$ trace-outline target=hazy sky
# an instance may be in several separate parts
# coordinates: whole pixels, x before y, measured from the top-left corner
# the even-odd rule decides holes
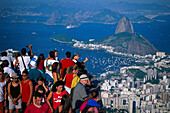
[[[34,1],[39,2],[52,2],[63,1],[78,2],[94,2],[92,3],[97,2],[119,2],[123,1],[123,2],[138,3],[155,3],[159,4],[170,5],[170,0],[1,0],[1,4],[4,3],[21,3],[21,4],[26,2],[27,3],[34,2],[32,1],[36,2]]]

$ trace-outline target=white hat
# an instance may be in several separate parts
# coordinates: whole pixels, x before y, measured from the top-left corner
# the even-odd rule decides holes
[[[89,79],[86,74],[82,74],[80,77],[80,80],[89,80]]]
[[[18,73],[12,73],[11,75],[11,79],[13,77],[17,78],[20,77],[16,74]]]
[[[35,61],[31,61],[30,64],[32,67],[32,68],[36,68],[36,62]]]

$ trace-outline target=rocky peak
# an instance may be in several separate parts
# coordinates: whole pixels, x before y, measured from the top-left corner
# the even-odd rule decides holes
[[[133,33],[134,33],[134,31],[133,26],[131,22],[127,17],[125,17],[121,18],[121,19],[118,23],[115,33],[116,34],[124,32]]]

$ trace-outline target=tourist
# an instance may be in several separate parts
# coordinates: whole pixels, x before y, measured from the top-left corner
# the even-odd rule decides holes
[[[36,80],[38,81],[38,85],[35,86],[35,92],[37,90],[38,86],[42,85],[44,87],[45,91],[46,94],[48,91],[48,86],[45,85],[45,80],[42,76],[38,76],[40,77]]]
[[[82,56],[80,54],[76,52],[76,54],[75,52],[72,58],[72,61],[80,68],[78,69],[84,68],[85,62],[89,61],[88,60],[87,56],[86,58],[82,63],[78,61],[80,56]],[[83,64],[83,65],[82,66],[82,64]]]
[[[83,109],[82,113],[86,113],[90,111],[96,111],[93,113],[98,113],[99,111],[97,110],[101,107],[100,106],[94,99],[92,99],[88,100],[88,101],[85,108]]]
[[[54,82],[52,72],[52,66],[54,62],[56,62],[55,58],[54,53],[53,51],[50,51],[49,55],[49,59],[48,57],[44,62],[44,66],[46,70],[46,74],[47,76],[46,80],[48,81],[48,87],[50,88],[51,87],[53,82]]]
[[[12,62],[11,58],[7,56],[7,52],[2,52],[1,55],[2,56],[1,59],[2,61],[7,60],[9,64],[9,66],[7,66],[12,68]]]
[[[38,58],[38,57],[34,55],[32,49],[32,45],[28,45],[30,46],[25,46],[29,48],[28,52],[28,56],[30,56],[30,61],[28,65],[30,69],[31,67],[30,66],[30,62],[33,61],[35,61],[36,62]]]
[[[28,65],[30,61],[30,56],[26,56],[26,50],[24,47],[22,50],[21,48],[21,53],[22,55],[17,58],[15,63],[14,67],[17,67],[18,62],[19,64],[19,68],[21,73],[22,75],[22,73],[25,69],[29,69],[29,66]]]
[[[24,112],[26,108],[31,102],[33,91],[33,85],[30,79],[28,79],[28,75],[29,77],[28,72],[27,70],[24,70],[22,74],[22,77],[23,79],[21,83],[22,89],[22,112],[24,113]]]
[[[4,99],[4,93],[3,89],[4,91],[4,87],[6,84],[6,78],[4,81],[3,76],[3,69],[0,68],[0,113],[3,113],[3,109],[4,103],[3,105],[4,101],[7,101],[5,100]]]
[[[38,69],[44,72],[45,73],[44,63],[45,59],[44,54],[41,53],[38,58],[37,63],[37,69]]]
[[[13,73],[15,73],[13,69],[10,67],[9,66],[9,62],[6,60],[3,61],[3,68],[4,66],[3,70],[4,68],[4,73],[8,73],[10,77],[11,77]]]
[[[44,78],[46,78],[46,76],[43,72],[38,69],[36,69],[36,62],[35,61],[31,61],[30,63],[31,69],[29,71],[29,75],[28,79],[32,80],[33,83],[37,83],[37,79],[41,76]]]
[[[71,55],[71,52],[68,51],[68,53],[67,51],[65,55],[66,59],[61,60],[60,64],[61,64],[60,74],[62,78],[64,78],[66,73],[67,68],[71,66],[74,66],[76,64],[70,59]]]
[[[72,102],[72,106],[74,111],[79,112],[78,108],[80,108],[80,107],[83,103],[84,102],[86,97],[87,97],[87,95],[86,91],[85,86],[87,83],[89,79],[87,76],[87,75],[84,74],[80,76],[80,81],[79,82],[74,89],[73,94]]]
[[[35,103],[35,95],[37,92],[43,94],[41,95],[45,95],[44,96],[42,99],[42,103],[44,103],[46,98],[46,94],[45,96],[46,93],[44,86],[40,85],[36,88],[36,89],[34,93],[33,99],[33,103]]]
[[[54,81],[54,83],[59,80],[63,80],[62,79],[60,76],[58,72],[59,67],[59,63],[58,62],[54,62],[52,66],[52,73]]]
[[[42,103],[43,95],[40,93],[36,92],[35,95],[35,102],[27,106],[26,111],[25,109],[25,113],[51,113],[49,107],[47,103]]]
[[[14,112],[19,113],[19,111],[21,108],[21,97],[22,91],[21,93],[22,89],[21,91],[21,85],[19,81],[18,82],[18,78],[19,76],[15,73],[13,73],[12,76],[12,82],[8,84],[8,93],[9,97],[8,95],[9,105],[9,113],[12,113],[14,108],[17,110]]]
[[[92,91],[91,92],[84,103],[81,105],[80,109],[81,113],[86,106],[88,101],[88,100],[92,99],[96,101],[96,103],[99,99],[98,98],[98,91],[94,90]],[[88,102],[91,103],[91,102],[92,101]]]
[[[47,102],[50,107],[52,113],[54,110],[56,110],[56,109],[61,103],[61,99],[63,95],[68,95],[67,91],[64,90],[64,85],[63,81],[57,81],[53,86],[52,90],[49,94],[46,101],[47,101]],[[52,103],[51,102],[50,104],[50,100],[52,97]],[[53,106],[51,105],[52,104],[53,104]]]
[[[68,95],[63,95],[61,101],[61,105],[59,105],[55,111],[55,113],[72,113],[72,107],[70,99]]]
[[[79,69],[77,65],[73,65],[75,66],[72,66],[68,68],[67,69],[67,73],[65,78],[66,78],[65,88],[68,93],[70,94],[71,92],[71,87],[72,81],[75,76],[77,76],[77,73]]]
[[[9,109],[9,105],[8,96],[8,85],[10,82],[10,77],[8,73],[3,73],[3,78],[6,79],[6,84],[4,88],[4,101],[5,99],[4,104],[4,109],[5,113],[8,113]]]
[[[57,56],[58,51],[57,50],[53,50],[55,57],[56,62],[60,63],[59,62],[59,58]]]

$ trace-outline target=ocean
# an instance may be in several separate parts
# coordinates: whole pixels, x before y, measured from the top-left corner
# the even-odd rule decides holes
[[[80,61],[83,61],[86,56],[89,60],[86,64],[86,68],[88,72],[94,75],[97,75],[97,77],[102,73],[106,72],[107,71],[112,71],[121,67],[130,65],[135,62],[133,58],[128,58],[111,54],[105,53],[104,51],[98,50],[93,51],[89,50],[85,50],[74,48],[72,48],[72,44],[68,44],[56,42],[50,39],[50,37],[56,34],[65,33],[80,41],[87,41],[90,39],[97,39],[107,37],[114,34],[117,25],[109,25],[90,23],[83,24],[79,27],[70,29],[66,29],[66,26],[56,25],[33,24],[27,23],[15,23],[1,22],[0,25],[0,51],[1,51],[12,48],[15,50],[20,50],[30,44],[34,45],[33,46],[33,51],[37,57],[40,53],[44,53],[44,54],[46,58],[51,49],[52,50],[54,49],[58,50],[58,56],[60,59],[64,59],[65,54],[68,50],[69,51],[73,54],[74,52],[78,52],[81,54]],[[169,24],[165,23],[155,22],[156,23],[138,24],[133,24],[134,26],[134,30],[136,33],[140,33],[142,35],[152,43],[158,50],[163,51],[167,53],[170,53],[170,43],[169,45],[170,39],[170,33],[168,28]]]

